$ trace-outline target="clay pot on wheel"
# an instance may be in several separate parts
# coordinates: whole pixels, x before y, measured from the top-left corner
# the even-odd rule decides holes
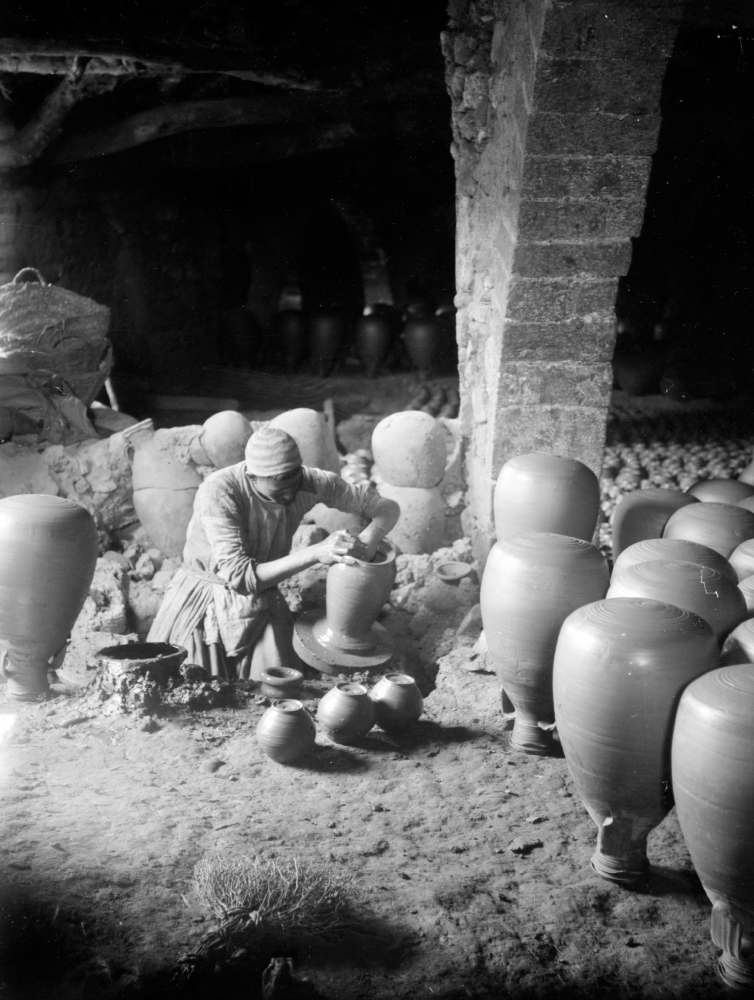
[[[437,357],[442,336],[442,332],[439,323],[431,318],[414,318],[407,321],[403,329],[402,334],[408,356],[414,367],[419,370],[419,378],[425,378],[432,367]]]
[[[371,730],[375,722],[375,710],[367,689],[364,685],[353,682],[342,682],[333,687],[319,702],[317,712],[318,721],[329,737],[336,743],[349,744],[363,736]]]
[[[624,549],[615,561],[611,580],[617,580],[628,567],[649,561],[679,561],[697,563],[715,570],[732,582],[739,582],[734,567],[716,551],[702,544],[681,539],[659,538],[650,538],[633,544]]]
[[[552,691],[552,666],[559,630],[566,617],[579,606],[604,598],[608,585],[608,569],[605,560],[595,547],[581,539],[554,534],[531,533],[508,536],[494,545],[487,561],[481,586],[480,603],[486,643],[502,687],[517,710],[510,746],[529,753],[546,753],[552,749],[552,735],[537,724],[554,722]]]
[[[740,505],[733,505],[715,502],[702,502],[677,510],[668,520],[663,530],[663,537],[672,538],[679,538],[695,541],[713,548],[727,559],[741,542],[754,537],[754,513]]]
[[[345,330],[343,322],[338,316],[322,314],[313,316],[310,321],[309,332],[309,355],[317,375],[324,377],[330,374],[334,366],[344,339]]]
[[[578,609],[564,621],[554,658],[553,689],[557,727],[570,771],[582,801],[598,829],[597,849],[591,861],[595,871],[608,881],[631,883],[649,868],[646,850],[647,835],[670,810],[670,740],[675,712],[685,684],[719,664],[717,641],[709,625],[693,613],[663,602],[637,598],[602,600]]]
[[[665,560],[656,560],[622,568],[614,574],[607,594],[609,598],[641,597],[666,602],[691,611],[709,623],[721,644],[732,630],[747,617],[744,598],[736,584],[715,570],[695,563]]]
[[[379,368],[385,360],[392,345],[394,334],[393,325],[388,317],[377,314],[368,314],[359,318],[356,325],[355,333],[357,354],[369,378],[374,378]]]
[[[88,595],[97,560],[98,538],[94,519],[84,507],[63,498],[37,494],[21,494],[0,499],[0,646],[8,696],[18,700],[34,700],[48,691],[47,664],[64,646]]]
[[[399,673],[391,673],[384,676],[368,693],[374,705],[376,722],[384,731],[398,731],[404,729],[411,723],[419,719],[423,711],[423,698],[415,681],[410,675]]]
[[[293,699],[284,699],[275,702],[264,712],[256,728],[256,738],[266,755],[278,763],[289,764],[299,759],[315,744],[316,727],[313,720],[301,702]]]
[[[291,373],[295,371],[307,356],[308,346],[308,320],[306,314],[299,310],[290,309],[278,311],[273,320],[273,329],[278,340],[286,369]]]
[[[617,560],[623,550],[640,541],[661,537],[665,526],[671,515],[680,509],[699,502],[696,498],[675,490],[652,487],[645,489],[637,490],[623,496],[617,506],[613,517],[612,536],[612,559]]]
[[[575,459],[541,453],[528,453],[513,458],[504,464],[498,476],[494,494],[494,514],[495,526],[498,542],[510,535],[525,532],[547,532],[579,538],[591,543],[597,523],[600,501],[599,484],[596,476],[587,466]]]
[[[725,985],[738,989],[754,988],[754,963],[749,945],[754,934],[754,883],[750,832],[754,826],[754,714],[754,666],[747,664],[724,667],[706,674],[689,685],[681,697],[672,742],[673,789],[680,827],[697,873],[713,906],[711,918],[711,939],[722,951],[717,968]]]

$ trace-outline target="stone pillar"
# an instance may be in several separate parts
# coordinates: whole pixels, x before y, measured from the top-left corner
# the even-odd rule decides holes
[[[468,492],[464,527],[483,559],[494,540],[492,494],[499,469],[510,456],[536,450],[576,457],[600,473],[612,377],[611,360],[614,344],[614,307],[618,278],[629,270],[632,237],[641,231],[645,191],[660,124],[659,101],[664,74],[680,18],[680,7],[657,0],[563,0],[450,0],[450,26],[443,39],[452,109],[457,188],[457,295],[461,418]]]

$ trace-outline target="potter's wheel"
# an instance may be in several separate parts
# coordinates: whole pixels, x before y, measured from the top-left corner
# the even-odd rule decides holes
[[[316,609],[305,613],[296,621],[293,634],[293,649],[304,662],[323,673],[334,675],[342,673],[381,669],[388,664],[394,653],[393,641],[386,629],[378,623],[373,624],[370,631],[374,643],[368,650],[362,653],[349,650],[342,650],[331,645],[325,646],[318,641],[313,632],[314,627],[318,621],[324,617],[324,609]]]

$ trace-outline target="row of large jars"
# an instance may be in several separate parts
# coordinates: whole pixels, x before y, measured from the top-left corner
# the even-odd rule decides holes
[[[688,492],[650,489],[627,495],[617,509],[614,524],[614,572],[592,542],[599,512],[599,485],[593,473],[579,461],[534,453],[514,458],[503,467],[495,491],[496,544],[490,554],[482,582],[481,602],[485,640],[504,692],[516,710],[511,746],[530,754],[551,752],[555,725],[575,785],[599,833],[591,866],[605,879],[631,885],[648,870],[647,836],[675,803],[688,849],[713,906],[712,937],[721,950],[720,973],[728,985],[744,987],[754,982],[754,968],[745,946],[754,929],[754,865],[748,845],[754,820],[754,628],[754,485],[732,480],[700,482]]]

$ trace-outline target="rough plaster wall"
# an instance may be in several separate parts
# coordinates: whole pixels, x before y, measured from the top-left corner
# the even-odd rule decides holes
[[[646,0],[588,3],[545,0],[458,0],[450,5],[451,25],[444,38],[448,85],[452,102],[457,184],[457,290],[459,351],[469,508],[465,523],[482,557],[493,541],[491,504],[494,482],[502,464],[517,453],[539,450],[578,457],[599,474],[612,376],[610,364],[614,341],[614,306],[618,277],[629,269],[632,236],[638,235],[643,218],[645,190],[660,123],[659,104],[663,75],[680,17],[679,6]]]

